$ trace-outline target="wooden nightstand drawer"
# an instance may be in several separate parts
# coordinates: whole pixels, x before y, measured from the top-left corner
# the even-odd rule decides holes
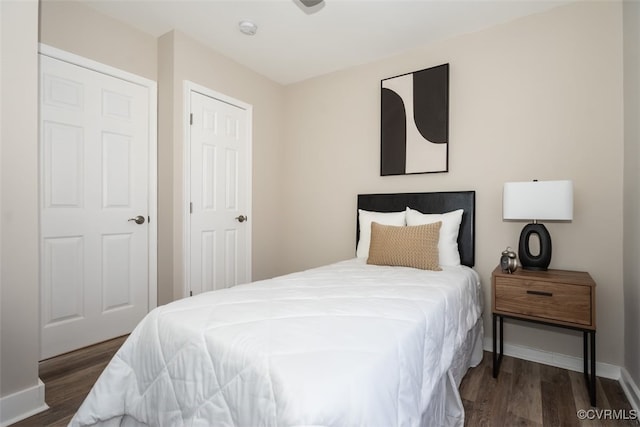
[[[495,311],[518,314],[549,320],[573,323],[588,326],[592,325],[591,312],[591,287],[564,283],[552,283],[533,280],[527,280],[504,277],[495,277]]]

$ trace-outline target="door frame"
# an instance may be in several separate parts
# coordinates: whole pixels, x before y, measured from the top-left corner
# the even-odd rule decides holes
[[[246,206],[247,218],[252,218],[252,148],[253,144],[252,129],[253,106],[251,105],[188,80],[183,81],[183,119],[184,127],[183,160],[183,181],[184,185],[183,192],[183,270],[183,297],[189,296],[191,287],[190,278],[191,247],[190,230],[191,223],[190,219],[191,169],[190,161],[191,149],[190,145],[191,139],[190,112],[191,100],[191,93],[195,92],[245,110],[247,114],[246,132],[247,138],[247,162],[246,179],[247,185]],[[246,275],[248,282],[252,281],[252,226],[247,227],[245,244],[247,248],[246,259]]]
[[[148,90],[149,119],[148,127],[149,131],[148,162],[148,274],[148,302],[147,313],[157,307],[157,237],[158,231],[157,226],[158,222],[157,207],[157,83],[154,81],[69,52],[40,43],[38,53],[62,61],[123,80],[143,87]],[[41,157],[39,163],[39,170],[42,170]],[[40,289],[42,285],[42,278],[40,272]],[[40,215],[41,205],[38,210]]]

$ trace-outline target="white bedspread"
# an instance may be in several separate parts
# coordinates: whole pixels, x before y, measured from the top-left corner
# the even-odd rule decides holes
[[[454,352],[481,314],[480,288],[477,273],[468,267],[449,267],[438,273],[407,268],[371,266],[358,258],[298,273],[187,298],[155,309],[139,324],[107,367],[71,422],[75,426],[85,425],[222,426],[417,426],[430,401],[436,383],[449,368]]]

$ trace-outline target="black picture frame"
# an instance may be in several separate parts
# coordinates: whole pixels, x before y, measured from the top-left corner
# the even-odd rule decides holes
[[[449,63],[381,80],[381,159],[380,170],[381,176],[448,172],[449,168]]]

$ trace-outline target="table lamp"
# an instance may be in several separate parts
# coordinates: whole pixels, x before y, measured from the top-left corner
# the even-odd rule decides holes
[[[551,260],[552,248],[551,237],[546,227],[537,221],[544,220],[565,221],[573,220],[573,185],[571,180],[553,181],[539,181],[535,180],[528,182],[509,182],[504,184],[503,197],[503,220],[528,220],[532,221],[523,228],[520,237],[518,249],[518,255],[523,269],[534,270],[547,270]],[[533,235],[537,235],[539,242],[539,251],[538,255],[533,255],[530,249],[530,239]]]

